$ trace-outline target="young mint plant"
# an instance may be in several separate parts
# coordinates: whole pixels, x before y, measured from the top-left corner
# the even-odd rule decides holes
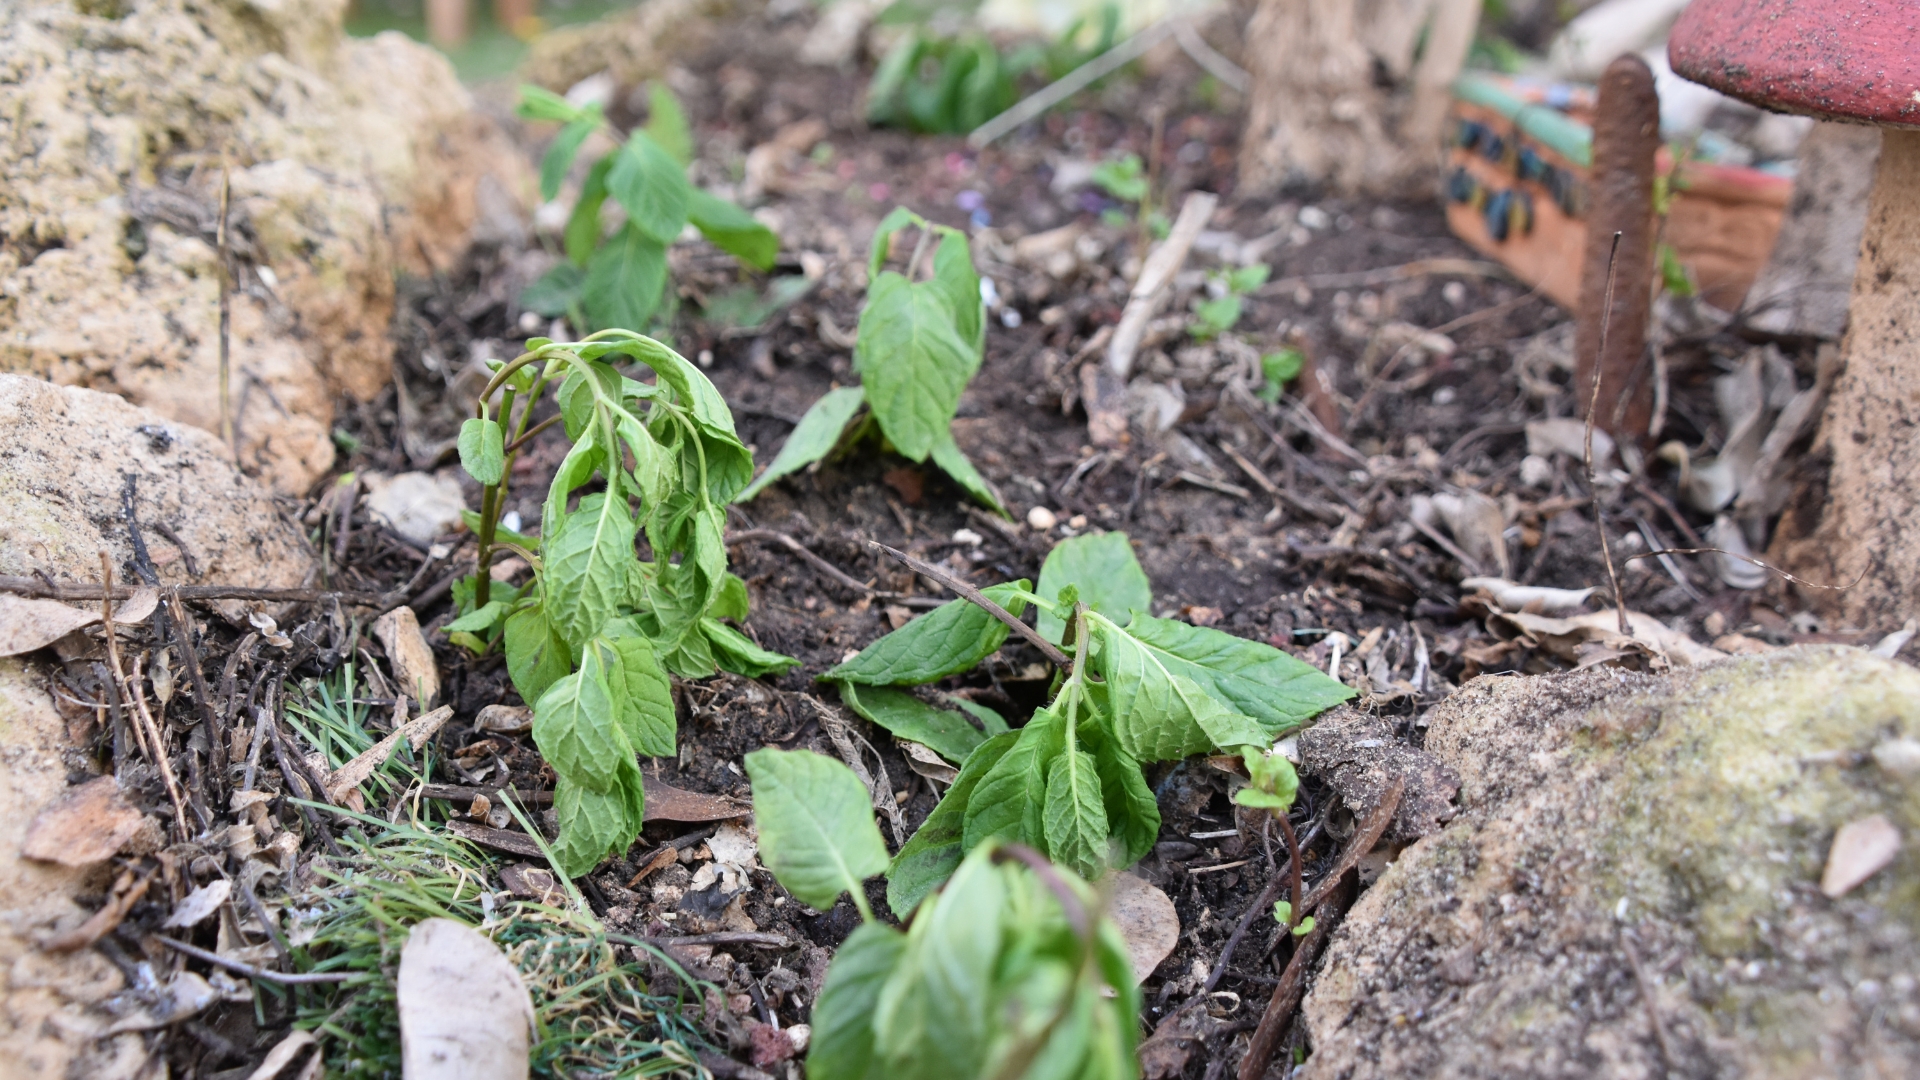
[[[711,242],[757,270],[771,270],[778,252],[779,238],[740,207],[690,184],[685,173],[694,153],[691,134],[684,113],[670,91],[656,83],[650,89],[650,114],[647,126],[622,138],[606,121],[598,104],[579,106],[536,86],[522,86],[519,113],[524,118],[563,124],[541,163],[541,195],[546,200],[554,199],[585,141],[597,131],[609,134],[618,147],[592,163],[563,234],[564,261],[528,287],[521,300],[527,308],[549,316],[566,315],[573,324],[589,329],[650,326],[667,287],[667,249],[690,223]],[[625,214],[625,222],[609,237],[602,226],[602,208],[610,196]]]
[[[1270,404],[1277,404],[1286,384],[1301,374],[1305,364],[1305,354],[1297,348],[1289,346],[1275,352],[1263,355],[1261,359],[1263,383],[1256,391],[1256,396]]]
[[[806,1073],[810,1080],[864,1080],[876,1076],[947,1078],[1064,1076],[1129,1080],[1136,1075],[1135,1046],[1140,1002],[1124,940],[1113,923],[1101,914],[1095,892],[1072,871],[1049,864],[1032,850],[989,840],[960,862],[939,894],[924,904],[904,932],[876,920],[863,894],[864,880],[886,868],[885,844],[873,817],[869,794],[845,764],[809,751],[765,748],[746,756],[762,855],[782,885],[805,904],[825,910],[849,892],[864,922],[837,950],[813,1010]]]
[[[1194,309],[1195,321],[1189,325],[1189,333],[1202,340],[1209,340],[1233,329],[1243,314],[1243,296],[1266,283],[1271,268],[1263,263],[1211,275],[1209,283],[1209,298],[1196,303]]]
[[[628,330],[606,330],[574,343],[532,338],[524,354],[498,367],[458,437],[462,466],[483,485],[482,509],[470,519],[479,541],[478,571],[455,590],[462,614],[446,627],[452,639],[479,652],[503,645],[509,677],[534,712],[533,739],[556,774],[555,807],[561,830],[554,852],[567,874],[583,874],[610,851],[623,850],[641,830],[645,796],[635,755],[666,756],[675,753],[676,721],[669,674],[702,678],[721,668],[752,677],[785,670],[798,662],[767,651],[721,620],[743,621],[749,612],[745,584],[726,570],[725,506],[752,475],[751,453],[737,439],[726,403],[700,370],[666,346]],[[560,464],[547,493],[538,537],[509,533],[498,526],[514,459],[531,435],[558,420],[574,444]],[[522,589],[495,583],[489,570],[500,550],[514,551],[531,566],[535,579]],[[560,416],[529,428],[534,406],[551,388]],[[649,384],[622,373],[614,360],[636,362],[655,377]],[[637,559],[634,541],[643,533],[653,554],[651,562]]]
[[[962,391],[978,371],[984,355],[985,313],[978,276],[965,234],[947,226],[934,226],[904,208],[896,208],[878,226],[871,250],[867,301],[859,319],[854,364],[862,384],[833,390],[809,408],[767,469],[738,496],[747,502],[774,481],[824,459],[836,446],[855,441],[874,426],[894,451],[918,464],[930,459],[978,501],[1005,516],[1006,511],[992,487],[959,448],[950,431]],[[904,273],[884,269],[893,235],[912,226],[921,233]],[[935,238],[929,276],[916,281],[923,252]]]
[[[1265,746],[1355,692],[1276,648],[1211,629],[1151,617],[1151,590],[1123,533],[1074,537],[1056,546],[1042,566],[1040,593],[1021,580],[981,590],[984,598],[1017,618],[1029,605],[1054,618],[1069,665],[1059,673],[1049,701],[1018,731],[998,730],[984,718],[928,701],[908,690],[973,668],[1004,643],[1009,627],[975,603],[957,599],[915,619],[819,677],[836,684],[850,709],[901,737],[922,742],[961,766],[956,779],[917,833],[897,853],[889,870],[888,902],[896,912],[908,912],[959,865],[965,853],[992,839],[1027,845],[1087,878],[1138,861],[1158,838],[1159,812],[1141,765],[1224,748]]]

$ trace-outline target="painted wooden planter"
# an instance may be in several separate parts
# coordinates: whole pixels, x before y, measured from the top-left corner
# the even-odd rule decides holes
[[[1451,229],[1465,242],[1503,263],[1565,308],[1576,306],[1587,233],[1582,216],[1591,151],[1592,92],[1584,88],[1534,85],[1483,75],[1467,75],[1456,81],[1448,128],[1443,196]],[[1754,169],[1683,160],[1676,171],[1671,153],[1662,148],[1656,166],[1674,190],[1663,235],[1710,305],[1736,310],[1771,251],[1793,188],[1790,179]]]

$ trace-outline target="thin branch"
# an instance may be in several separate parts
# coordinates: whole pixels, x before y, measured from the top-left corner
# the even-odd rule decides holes
[[[1071,667],[1072,660],[1062,651],[1022,621],[988,598],[979,590],[932,565],[903,552],[870,540],[869,544],[915,571],[940,583],[986,611],[1036,647],[1059,669],[1065,670]]]
[[[280,973],[256,967],[163,935],[153,935],[156,940],[189,956],[250,978],[292,984],[341,983],[350,981],[357,976],[351,973]]]
[[[877,589],[852,577],[808,548],[792,536],[772,529],[750,529],[726,535],[725,542],[728,546],[748,542],[770,542],[779,544],[837,583],[863,594],[877,599],[894,600],[911,606],[930,598],[912,597],[899,593]]]
[[[1824,584],[1808,581],[1780,568],[1754,557],[1713,547],[1692,548],[1664,548],[1630,556],[1624,561],[1628,562],[1651,557],[1678,555],[1716,554],[1743,561],[1780,576],[1793,583],[1807,588],[1836,591],[1843,591],[1857,586],[1864,578],[1865,569],[1851,582],[1845,585]]]
[[[1308,896],[1303,904],[1297,905],[1296,917],[1301,917],[1313,911],[1333,890],[1342,876],[1356,865],[1377,843],[1394,817],[1404,793],[1405,776],[1398,776],[1383,794],[1381,800],[1358,829],[1333,870]]]
[[[1265,888],[1244,914],[1222,949],[1221,954],[1200,991],[1201,995],[1211,993],[1224,975],[1235,949],[1256,920],[1271,909],[1272,904],[1291,881],[1296,868],[1283,867],[1272,876]],[[1316,841],[1324,827],[1324,818],[1316,821],[1298,845],[1303,852]]]
[[[233,586],[208,585],[204,586],[169,586],[161,588],[163,595],[190,601],[233,599],[273,602],[316,602],[336,600],[349,604],[379,606],[393,599],[392,595],[304,588],[257,588]],[[64,583],[36,577],[0,575],[0,592],[73,601],[110,599],[119,600],[131,599],[136,590],[130,587],[89,583]]]
[[[1307,970],[1317,958],[1331,934],[1333,928],[1351,901],[1356,885],[1349,884],[1337,893],[1330,908],[1296,947],[1273,995],[1269,1000],[1237,1073],[1238,1080],[1257,1080],[1265,1074],[1284,1030],[1291,1020],[1303,993]],[[1350,870],[1343,867],[1327,885],[1334,886],[1353,881]]]
[[[1623,590],[1612,558],[1602,505],[1594,477],[1593,438],[1610,326],[1617,272],[1617,256],[1623,233],[1617,229],[1613,236],[1608,262],[1608,271],[1600,331],[1599,350],[1594,366],[1587,414],[1585,419],[1583,457],[1587,486],[1593,500],[1596,524],[1599,534],[1603,557],[1612,587],[1620,632],[1622,636],[1632,637]]]

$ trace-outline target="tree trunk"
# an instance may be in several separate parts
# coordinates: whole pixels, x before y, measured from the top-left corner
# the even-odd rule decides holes
[[[1248,26],[1245,52],[1253,78],[1249,119],[1241,150],[1239,183],[1242,194],[1268,193],[1296,184],[1327,185],[1345,193],[1406,194],[1434,178],[1440,159],[1439,142],[1450,86],[1466,60],[1483,0],[1262,0]]]
[[[1920,479],[1920,301],[1920,131],[1886,129],[1851,294],[1841,370],[1796,499],[1781,520],[1772,555],[1798,575],[1820,584],[1853,585],[1840,591],[1808,590],[1808,599],[1829,616],[1849,626],[1871,629],[1890,628],[1920,613]]]

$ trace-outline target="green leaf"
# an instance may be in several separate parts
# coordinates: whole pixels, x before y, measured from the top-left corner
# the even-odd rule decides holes
[[[1169,670],[1187,677],[1235,711],[1251,717],[1266,729],[1266,744],[1321,712],[1354,696],[1356,691],[1333,679],[1320,670],[1273,647],[1216,630],[1141,615],[1128,624],[1127,631]]]
[[[541,199],[550,201],[555,198],[582,144],[599,126],[599,116],[583,116],[568,123],[556,136],[542,160],[540,172]]]
[[[591,322],[598,328],[616,327],[645,329],[654,315],[666,283],[666,252],[663,244],[649,237],[629,222],[613,238],[593,252],[588,261],[581,302]]]
[[[570,122],[580,117],[584,111],[560,95],[533,84],[524,84],[519,88],[520,96],[517,112],[520,117],[531,120]]]
[[[903,206],[895,206],[877,225],[870,245],[869,274],[871,295],[871,282],[878,279],[890,249],[892,237],[901,230],[911,226],[926,227],[926,222],[920,216]]]
[[[1108,824],[1097,766],[1093,755],[1081,749],[1055,757],[1047,772],[1044,811],[1044,829],[1048,858],[1088,878],[1096,877],[1106,868]]]
[[[1239,296],[1231,294],[1203,301],[1195,305],[1194,312],[1198,321],[1189,329],[1196,338],[1208,339],[1232,329],[1241,317],[1243,302]]]
[[[754,810],[763,859],[786,889],[805,904],[822,911],[830,909],[842,892],[851,892],[864,911],[863,880],[888,869],[886,847],[873,817],[869,794],[850,769],[837,761],[806,750],[784,751],[768,747],[749,753],[744,760],[752,786]]]
[[[571,644],[583,645],[616,613],[628,590],[627,575],[634,560],[635,525],[623,499],[594,495],[583,498],[579,510],[562,518],[557,531],[544,541],[546,603],[557,630]]]
[[[581,670],[553,683],[534,705],[533,736],[541,754],[558,774],[599,793],[613,790],[620,760],[632,758],[632,749],[619,728],[603,662],[591,649],[583,655]]]
[[[1153,791],[1147,784],[1140,763],[1125,752],[1113,737],[1092,725],[1082,724],[1078,733],[1083,742],[1090,744],[1095,759],[1110,834],[1119,841],[1121,852],[1119,867],[1129,866],[1147,855],[1158,840],[1161,818]]]
[[[1242,805],[1283,813],[1290,808],[1297,794],[1299,783],[1297,774],[1291,762],[1279,753],[1262,752],[1262,747],[1246,747],[1242,757],[1251,777],[1251,782],[1234,793],[1234,801]]]
[[[504,542],[516,544],[535,551],[538,547],[540,541],[535,537],[510,530],[496,523],[494,534],[496,542]],[[481,530],[481,519],[478,513],[463,509],[461,512],[462,520],[470,531],[478,534]],[[496,594],[503,584],[496,582],[493,588]],[[471,582],[471,578],[461,580]]]
[[[778,255],[780,238],[740,206],[697,188],[690,188],[688,204],[688,218],[710,242],[754,268],[764,272],[772,270]]]
[[[947,700],[976,719],[987,736],[991,737],[1006,733],[1010,730],[1004,718],[996,711],[964,697],[956,695],[948,695]]]
[[[1048,771],[1054,759],[1064,751],[1064,719],[1047,707],[1035,712],[1012,746],[982,779],[968,800],[964,826],[964,848],[970,851],[991,837],[1046,849],[1045,810]]]
[[[651,239],[663,245],[673,243],[688,220],[688,205],[691,189],[683,166],[645,132],[634,132],[616,156],[606,181],[609,192],[627,212],[629,224]]]
[[[1133,613],[1150,611],[1152,596],[1151,585],[1132,550],[1128,536],[1120,531],[1071,537],[1055,544],[1043,563],[1036,592],[1051,602],[1068,584],[1077,588],[1080,601],[1124,627]],[[1036,630],[1057,645],[1064,637],[1065,623],[1058,615],[1044,607],[1037,611]]]
[[[554,810],[561,832],[552,847],[556,862],[568,877],[582,877],[608,856],[622,854],[640,832],[644,816],[643,779],[637,767],[630,759],[621,766],[619,780],[606,792],[596,792],[561,775],[555,781]]]
[[[523,290],[519,302],[523,308],[551,318],[567,315],[571,306],[581,302],[585,287],[586,270],[570,262],[562,262],[555,265]]]
[[[1007,888],[1009,873],[990,861],[991,851],[980,851],[964,861],[928,911],[910,925],[906,952],[875,1004],[876,1050],[892,1067],[890,1074],[922,1080],[957,1080],[980,1077],[989,1038],[994,995],[993,972],[1000,958],[1003,936],[1013,914]]]
[[[950,428],[934,442],[931,452],[932,460],[977,501],[1004,517],[1010,517],[995,487],[981,475],[954,440]]]
[[[467,614],[447,623],[442,629],[447,632],[483,633],[490,630],[507,616],[511,606],[509,602],[496,599]]]
[[[984,349],[985,311],[979,276],[974,266],[966,236],[957,229],[941,226],[936,228],[942,239],[935,250],[933,281],[940,286],[954,315],[954,326],[960,337],[977,355]]]
[[[615,708],[615,716],[632,750],[643,756],[673,756],[676,752],[677,717],[670,680],[662,668],[650,642],[636,633],[595,639],[587,645],[604,667],[606,680]]]
[[[683,168],[692,163],[694,151],[692,134],[686,115],[672,91],[661,82],[653,81],[648,85],[649,105],[649,118],[643,130]]]
[[[947,879],[962,860],[965,818],[971,795],[981,780],[1018,740],[1019,732],[1004,732],[987,739],[968,756],[953,783],[918,830],[896,854],[888,870],[887,902],[895,917],[904,920],[927,894]]]
[[[600,213],[608,194],[606,182],[616,156],[609,153],[591,166],[584,180],[580,196],[576,203],[563,233],[564,249],[569,260],[577,266],[586,267],[605,233]],[[554,316],[565,312],[555,311]]]
[[[1093,174],[1092,181],[1111,197],[1128,202],[1138,202],[1145,198],[1149,189],[1142,162],[1138,155],[1130,153],[1119,159],[1106,161],[1096,167]]]
[[[923,46],[916,33],[909,31],[883,59],[877,68],[868,88],[868,122],[878,125],[894,123],[898,118],[898,106],[896,101],[922,54]]]
[[[1189,678],[1169,669],[1160,655],[1102,617],[1091,622],[1098,645],[1095,664],[1106,685],[1112,711],[1113,731],[1122,749],[1142,761],[1172,760],[1211,749],[1216,746],[1259,743],[1266,735],[1253,720],[1232,711]]]
[[[869,686],[862,688],[848,681],[837,684],[844,702],[859,715],[901,738],[927,746],[955,764],[961,764],[987,738],[963,714],[930,705],[908,692],[888,687]]]
[[[493,420],[474,417],[463,422],[457,441],[458,451],[463,468],[479,483],[489,486],[499,484],[504,476],[504,434],[499,423]]]
[[[1227,273],[1227,287],[1233,294],[1242,294],[1250,292],[1265,284],[1270,275],[1271,267],[1265,264],[1254,264],[1233,269]]]
[[[811,1038],[805,1065],[808,1077],[865,1080],[873,1063],[875,1006],[883,985],[893,973],[906,949],[906,935],[882,923],[866,923],[856,929],[836,950],[811,1015]]]
[[[710,644],[713,659],[722,669],[750,678],[784,674],[801,663],[797,659],[764,649],[740,632],[712,618],[704,618],[699,623],[700,630]]]
[[[744,621],[748,618],[750,610],[750,599],[745,581],[733,573],[726,573],[724,577],[720,595],[708,612],[709,616],[716,619],[733,619],[737,621]]]
[[[834,667],[819,677],[823,681],[843,681],[875,686],[924,684],[970,669],[1001,646],[1010,630],[987,612],[963,598],[943,604],[874,642],[852,659]],[[982,590],[983,594],[1018,618],[1027,606],[1015,593],[1026,591],[1028,583],[1023,579]]]
[[[815,402],[802,417],[766,470],[735,498],[736,503],[749,501],[773,482],[824,458],[838,442],[851,419],[864,401],[864,390],[858,385],[833,389]]]
[[[923,462],[947,432],[963,389],[979,366],[980,356],[956,331],[954,313],[939,284],[931,282],[915,284],[889,270],[875,279],[859,321],[854,363],[865,385],[867,398],[884,433],[902,455],[915,462]]]
[[[504,630],[505,656],[511,681],[524,702],[530,705],[538,700],[554,682],[569,674],[571,667],[568,645],[552,627],[541,604],[516,612],[507,618]]]

